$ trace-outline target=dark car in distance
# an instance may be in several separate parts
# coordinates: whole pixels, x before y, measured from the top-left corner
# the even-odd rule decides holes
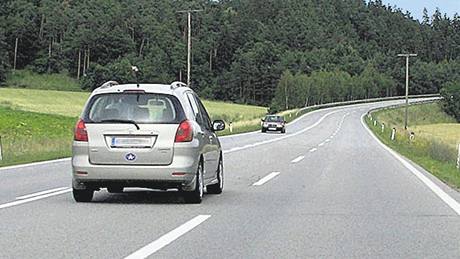
[[[286,131],[285,126],[286,122],[283,116],[275,115],[268,115],[263,119],[262,120],[262,126],[261,131],[264,133],[268,131],[280,131],[281,133],[285,133]]]

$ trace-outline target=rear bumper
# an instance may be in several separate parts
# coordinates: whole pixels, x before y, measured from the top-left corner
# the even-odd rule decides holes
[[[281,130],[285,127],[284,126],[268,127],[262,126],[263,129],[269,131],[273,130],[274,131]]]
[[[186,190],[193,190],[195,185],[196,172],[198,167],[199,159],[199,153],[192,149],[185,153],[174,155],[173,161],[170,165],[160,166],[128,165],[102,165],[90,164],[87,152],[82,152],[77,149],[88,149],[85,145],[73,145],[74,153],[72,160],[72,167],[73,187],[77,189],[96,188],[106,187],[114,185],[120,185],[126,187],[170,188],[180,188]],[[172,173],[183,173],[183,175],[176,176]]]

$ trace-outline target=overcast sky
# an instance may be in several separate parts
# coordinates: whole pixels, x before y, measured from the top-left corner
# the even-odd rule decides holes
[[[423,11],[424,7],[426,7],[430,16],[434,13],[436,7],[439,7],[442,13],[447,13],[448,17],[453,17],[455,13],[460,13],[460,0],[383,0],[384,3],[393,6],[395,5],[403,10],[407,10],[411,13],[414,18],[421,20],[423,15]]]

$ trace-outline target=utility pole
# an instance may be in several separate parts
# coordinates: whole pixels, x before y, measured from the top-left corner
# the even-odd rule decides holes
[[[191,14],[194,13],[204,11],[202,10],[180,10],[182,11],[178,11],[178,13],[187,13],[188,25],[188,43],[187,50],[188,48],[187,57],[187,86],[191,87],[191,50],[192,46],[191,37],[191,25],[192,27],[191,20]]]
[[[406,59],[406,85],[405,94],[406,98],[405,105],[405,127],[404,125],[405,130],[407,130],[408,124],[408,110],[409,102],[408,98],[409,94],[409,58],[411,57],[415,57],[418,55],[416,54],[398,54],[398,57],[405,57]]]

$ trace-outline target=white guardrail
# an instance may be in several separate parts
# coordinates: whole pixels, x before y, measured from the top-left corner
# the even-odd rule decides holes
[[[311,109],[316,109],[333,107],[354,104],[369,103],[383,101],[399,100],[407,98],[404,96],[395,96],[393,97],[387,97],[377,98],[365,99],[349,101],[339,102],[329,103],[318,105],[309,106],[302,108],[298,111],[296,115],[300,113],[302,113]],[[436,98],[436,97],[440,98],[442,97],[438,94],[427,94],[423,95],[411,95],[410,94],[409,99],[430,98]]]

